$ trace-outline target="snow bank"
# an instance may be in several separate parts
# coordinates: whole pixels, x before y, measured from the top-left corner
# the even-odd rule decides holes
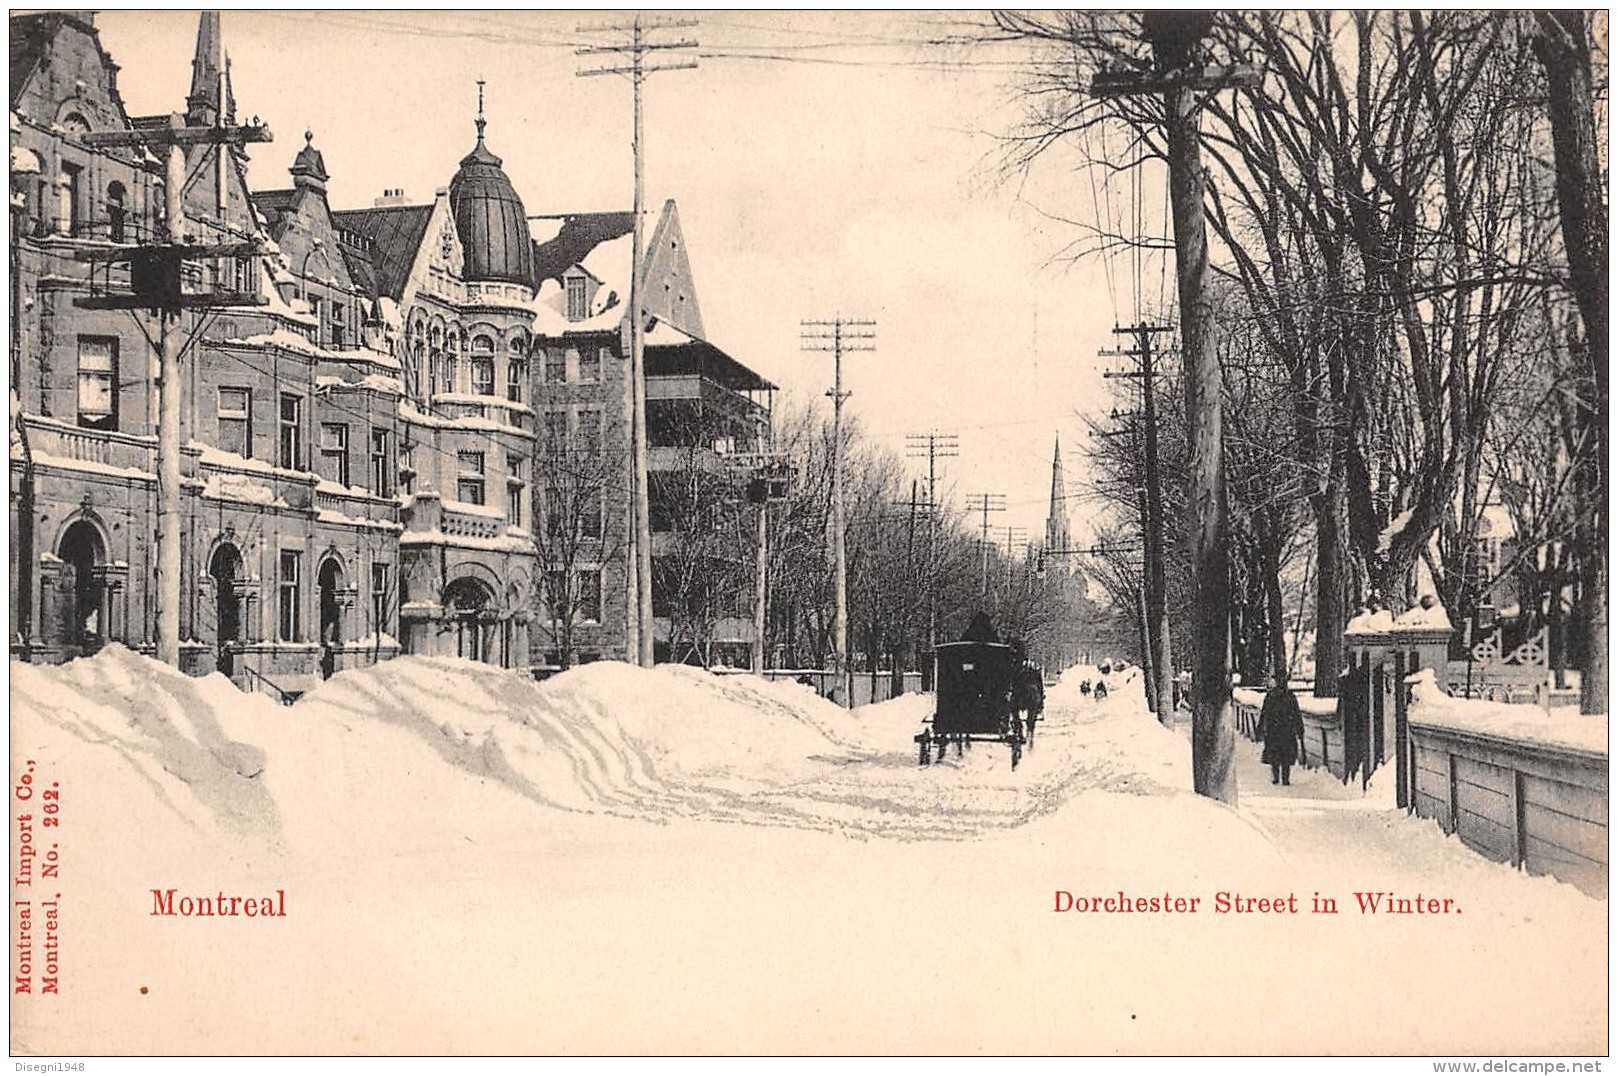
[[[646,1053],[1231,1051],[1599,1053],[1606,1045],[1605,903],[1483,859],[1427,822],[1302,787],[1260,811],[1262,790],[1243,785],[1241,811],[1190,794],[1190,743],[1145,713],[1137,670],[1125,670],[1104,701],[1077,693],[1081,672],[1052,687],[1035,741],[1014,774],[1005,748],[986,744],[920,769],[911,740],[923,695],[844,713],[800,686],[684,669],[592,664],[543,682],[462,660],[407,658],[337,675],[290,708],[237,692],[217,675],[194,681],[116,647],[58,668],[13,665],[13,749],[66,789],[72,945],[63,945],[64,996],[19,999],[12,1012],[17,1053]],[[1053,891],[1089,896],[1327,893],[1345,903],[1343,916],[1055,915]],[[178,921],[152,917],[151,886],[196,893],[287,893],[289,919]],[[1459,901],[1465,915],[1391,919],[1348,912],[1358,890],[1419,891]],[[1343,968],[1372,969],[1378,988],[1344,990]]]
[[[232,737],[219,717],[229,711],[246,721],[264,723],[274,718],[277,708],[264,696],[243,694],[218,673],[197,680],[113,643],[94,657],[56,666],[11,665],[11,723],[14,757],[84,758],[96,772],[92,782],[79,777],[77,784],[120,806],[120,824],[134,833],[179,828],[182,844],[215,835],[273,845],[278,837],[278,808],[259,779],[267,763],[263,749]]]
[[[1543,709],[1535,705],[1501,703],[1452,697],[1439,686],[1433,670],[1425,668],[1407,679],[1412,687],[1411,723],[1417,724],[1605,755],[1608,751],[1608,715],[1582,715],[1568,708]]]

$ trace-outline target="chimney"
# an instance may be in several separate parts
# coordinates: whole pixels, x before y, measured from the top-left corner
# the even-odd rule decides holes
[[[409,204],[404,188],[390,188],[383,191],[382,195],[375,200],[374,207],[379,208],[402,206]]]

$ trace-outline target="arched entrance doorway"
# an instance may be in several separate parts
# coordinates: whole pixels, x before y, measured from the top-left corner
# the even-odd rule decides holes
[[[227,543],[219,546],[213,556],[209,569],[214,586],[216,605],[216,668],[227,676],[234,676],[234,645],[241,640],[241,601],[238,585],[242,572],[242,558],[235,546]]]
[[[106,638],[105,610],[103,599],[104,586],[96,569],[106,562],[105,546],[96,527],[86,520],[80,520],[69,526],[61,539],[58,554],[65,567],[67,602],[64,641],[86,655],[100,649]]]
[[[340,563],[334,558],[328,558],[322,564],[317,575],[319,602],[319,637],[321,648],[321,676],[328,679],[335,670],[336,650],[341,644],[341,596],[343,588],[343,573]]]
[[[486,585],[474,579],[462,578],[454,581],[445,590],[443,604],[456,636],[456,656],[480,662],[488,661],[490,648],[485,619],[493,603],[493,594]]]

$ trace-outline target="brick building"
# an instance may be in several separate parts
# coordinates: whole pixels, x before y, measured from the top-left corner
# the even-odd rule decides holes
[[[201,243],[260,239],[266,255],[186,264],[189,294],[252,293],[257,302],[187,311],[182,404],[181,662],[194,673],[221,669],[246,685],[297,692],[319,674],[404,653],[456,655],[510,667],[624,655],[628,492],[625,354],[630,213],[541,217],[534,225],[487,142],[480,114],[473,148],[427,205],[390,190],[369,209],[335,210],[327,203],[327,160],[306,133],[284,189],[251,190],[244,151],[203,145],[188,151],[184,231]],[[170,117],[128,116],[90,15],[61,12],[11,18],[12,654],[29,660],[64,661],[113,640],[151,652],[156,505],[153,319],[144,313],[81,308],[75,298],[128,286],[126,270],[89,270],[80,253],[163,235],[163,168],[146,149],[90,149],[82,134],[170,123]],[[653,442],[670,408],[700,411],[703,442],[686,447],[717,475],[720,452],[755,445],[767,423],[766,382],[704,340],[676,209],[668,202],[653,232],[644,269]],[[236,109],[217,13],[202,14],[184,120],[193,126],[233,120]],[[733,625],[714,635],[735,647],[750,642]]]

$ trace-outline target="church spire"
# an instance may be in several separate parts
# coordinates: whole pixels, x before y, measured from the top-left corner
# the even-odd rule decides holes
[[[219,11],[205,11],[200,14],[190,92],[187,98],[187,123],[191,125],[212,125],[219,119],[221,107],[221,85],[226,73]]]
[[[1046,548],[1052,550],[1064,550],[1070,547],[1070,534],[1062,459],[1058,434],[1053,456],[1050,506],[1046,528]]]

